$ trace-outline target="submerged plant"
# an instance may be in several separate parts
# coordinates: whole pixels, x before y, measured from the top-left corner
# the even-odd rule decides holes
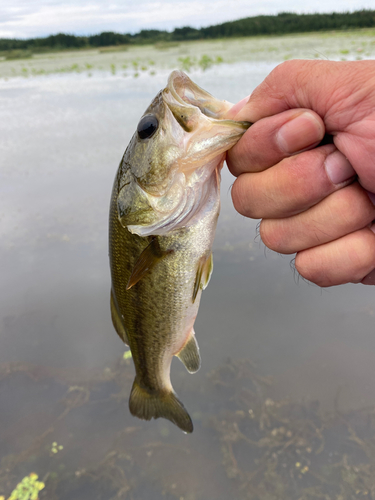
[[[31,474],[22,479],[22,480],[16,487],[11,494],[8,500],[38,500],[39,491],[43,490],[45,486],[44,482],[38,481],[38,475],[32,472]]]
[[[52,454],[56,454],[57,453],[63,449],[63,447],[62,445],[58,445],[58,443],[57,442],[53,442],[51,448],[51,452]]]

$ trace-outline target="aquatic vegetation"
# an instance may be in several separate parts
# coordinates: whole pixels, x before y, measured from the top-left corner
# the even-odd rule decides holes
[[[346,412],[340,411],[337,402],[334,412],[322,413],[317,401],[307,402],[274,399],[272,379],[259,374],[255,366],[247,360],[228,360],[202,380],[200,391],[194,395],[200,415],[194,415],[197,425],[210,437],[211,451],[222,485],[227,487],[235,500],[344,500],[375,499],[375,407]],[[165,422],[158,427],[159,437],[145,435],[145,426],[124,418],[124,403],[133,375],[130,361],[120,356],[115,365],[91,372],[73,372],[16,363],[0,364],[0,384],[29,380],[29,389],[38,394],[48,386],[65,387],[66,391],[58,402],[61,414],[50,414],[47,426],[29,447],[16,454],[2,457],[0,465],[0,492],[11,491],[20,469],[34,456],[34,466],[48,474],[43,499],[68,500],[82,497],[95,499],[136,498],[192,498],[203,500],[214,497],[201,492],[202,485],[207,485],[207,457],[198,457],[194,445],[184,439],[174,441],[172,428]],[[46,464],[46,447],[51,450],[51,430],[66,429],[68,435],[79,421],[84,421],[88,432],[81,432],[78,447],[75,436],[71,439],[72,446],[64,445],[64,463],[59,452]],[[165,470],[177,461],[179,472],[172,480]],[[39,490],[34,487],[33,497],[12,496],[11,500],[37,500]],[[193,486],[186,478],[186,470],[192,470],[193,463],[196,476]],[[22,432],[28,433],[30,419],[25,419]],[[100,425],[105,436],[92,437]],[[100,456],[95,440],[102,444],[104,452]],[[33,476],[25,484],[35,484],[38,479]],[[105,415],[105,427],[99,417]],[[8,431],[1,428],[0,437]]]
[[[41,68],[40,69],[32,68],[31,73],[32,71],[32,75],[42,75],[46,74],[46,73],[45,69]]]
[[[154,44],[154,47],[158,50],[167,50],[171,48],[174,48],[179,47],[180,44],[176,42],[158,42]]]
[[[205,54],[204,53],[198,63],[202,70],[204,71],[211,67],[212,66],[214,62],[212,58],[209,56]]]
[[[116,70],[132,68],[137,72],[142,71],[141,67],[171,69],[178,68],[188,72],[194,69],[208,70],[215,65],[223,62],[222,54],[225,50],[225,62],[229,64],[248,61],[281,62],[285,59],[300,58],[317,58],[322,57],[337,60],[352,53],[354,60],[357,55],[367,59],[375,56],[374,32],[370,30],[297,35],[292,37],[284,36],[254,37],[222,40],[215,41],[209,40],[178,42],[161,42],[154,45],[142,46],[126,46],[127,53],[122,51],[117,47],[103,47],[100,53],[98,49],[82,50],[71,52],[40,53],[30,59],[28,76],[37,76],[45,74],[80,72],[93,70],[105,72],[111,71],[111,63],[116,64]],[[12,60],[6,60],[7,50],[0,53],[0,78],[25,76],[22,57],[18,57]],[[351,49],[348,53],[339,52]]]
[[[110,66],[111,74],[114,75],[116,74],[116,65],[113,63],[112,62]]]
[[[179,57],[178,60],[180,63],[180,68],[181,70],[189,72],[191,69],[195,64],[195,60],[190,57],[191,56],[187,56],[185,57]]]
[[[25,477],[16,487],[11,494],[8,500],[38,500],[39,493],[46,485],[42,482],[38,481],[38,474],[32,473]],[[0,497],[0,500],[5,499],[5,497]]]
[[[344,55],[350,54],[348,53],[351,52],[347,49],[344,49],[340,50],[340,53]]]
[[[51,454],[56,454],[64,448],[62,445],[58,445],[58,443],[57,442],[53,442],[51,448]]]
[[[14,50],[8,51],[5,56],[5,59],[8,60],[24,59],[28,59],[32,57],[33,53],[29,50],[16,49]]]
[[[108,53],[119,52],[123,52],[128,50],[128,47],[125,45],[119,45],[117,46],[113,46],[103,47],[99,49],[99,53],[104,53],[102,54]]]
[[[212,418],[212,423],[219,434],[222,445],[223,464],[228,477],[235,480],[243,493],[241,497],[246,499],[261,498],[280,499],[295,498],[307,500],[318,498],[329,500],[347,500],[361,497],[374,498],[375,486],[375,418],[366,416],[363,411],[351,412],[345,415],[336,409],[334,413],[324,416],[319,410],[319,404],[315,402],[305,404],[288,401],[276,401],[266,396],[269,380],[263,379],[256,374],[252,365],[247,362],[235,363],[229,362],[211,375],[213,382],[217,384],[222,397],[227,393],[228,386],[222,384],[223,380],[242,380],[240,393],[235,395],[237,405],[231,412]],[[371,429],[371,438],[362,439],[364,428]]]

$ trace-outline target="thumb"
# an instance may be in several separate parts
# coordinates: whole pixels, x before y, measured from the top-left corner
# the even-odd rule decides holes
[[[358,175],[361,185],[370,192],[375,193],[375,170],[374,166],[375,148],[375,130],[373,125],[375,121],[375,60],[336,62],[328,61],[292,60],[283,63],[276,67],[254,91],[245,105],[239,110],[234,119],[243,121],[256,122],[261,119],[282,113],[290,109],[302,108],[314,111],[323,121],[326,133],[333,136],[334,145],[349,161]]]
[[[306,60],[291,60],[278,65],[252,93],[249,100],[239,111],[235,118],[237,120],[246,120],[253,122],[265,117],[274,115],[292,108],[306,108],[315,111],[325,122],[327,133],[333,133],[341,130],[349,123],[343,123],[334,111],[330,113],[331,108],[340,106],[344,101],[346,105],[353,104],[353,94],[361,93],[362,88],[361,79],[354,76],[365,72],[370,77],[369,71],[374,74],[374,65],[372,61],[341,62]]]

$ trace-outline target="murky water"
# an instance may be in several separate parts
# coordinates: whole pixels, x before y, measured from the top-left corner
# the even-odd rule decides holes
[[[222,208],[214,249],[215,268],[212,280],[203,297],[195,328],[202,354],[202,369],[190,376],[178,361],[172,362],[173,385],[194,419],[195,431],[188,437],[167,421],[142,422],[130,416],[127,401],[133,376],[133,365],[122,360],[124,347],[110,324],[107,225],[109,198],[117,166],[139,118],[157,91],[165,85],[169,70],[160,68],[152,78],[145,71],[134,79],[108,73],[54,75],[31,78],[16,78],[1,82],[0,105],[0,260],[1,264],[0,325],[0,494],[8,495],[24,476],[34,471],[47,483],[39,499],[182,499],[186,500],[242,498],[317,498],[303,488],[320,488],[317,477],[325,477],[333,490],[320,498],[375,498],[373,448],[369,451],[360,442],[373,446],[375,395],[374,288],[354,284],[325,290],[295,279],[289,258],[267,251],[256,236],[256,223],[235,213],[230,198],[231,175],[223,169]],[[251,92],[277,62],[252,62],[217,65],[203,72],[197,68],[190,73],[193,80],[218,97],[235,102]],[[341,424],[318,422],[318,402],[323,411],[340,413]],[[338,462],[342,468],[335,489],[326,468]],[[305,418],[316,431],[310,442],[299,426]],[[288,480],[271,468],[272,460],[288,471]],[[293,476],[293,487],[279,488]],[[264,377],[273,376],[272,386],[267,385]],[[323,429],[329,429],[323,448]],[[267,463],[259,449],[267,452]]]

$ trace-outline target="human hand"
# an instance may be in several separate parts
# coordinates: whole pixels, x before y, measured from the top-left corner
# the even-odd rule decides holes
[[[240,102],[232,108],[230,118],[249,121],[254,123],[227,156],[228,169],[237,177],[232,189],[232,198],[236,210],[247,217],[261,218],[260,235],[266,246],[275,251],[285,254],[297,253],[295,263],[297,271],[305,278],[323,287],[351,282],[375,285],[375,169],[375,61],[337,62],[292,60],[277,66],[254,91],[247,103]],[[333,144],[320,145],[325,134],[333,135]]]

